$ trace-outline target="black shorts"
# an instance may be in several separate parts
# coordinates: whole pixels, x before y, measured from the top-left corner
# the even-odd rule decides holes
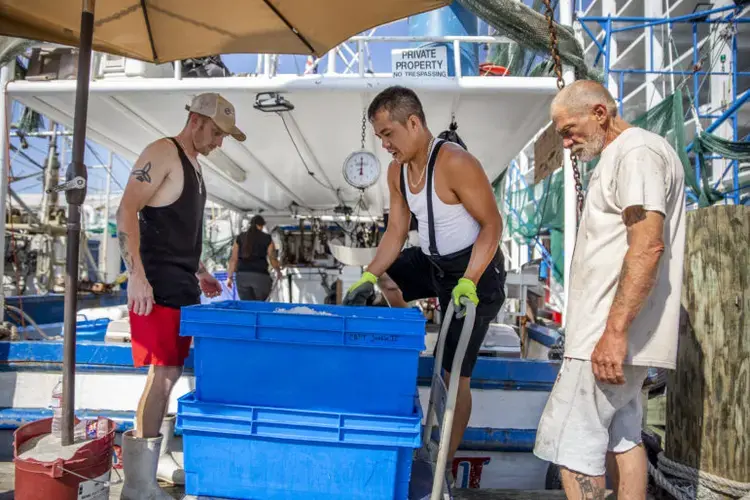
[[[398,285],[405,301],[434,297],[438,297],[441,312],[445,315],[453,289],[464,274],[470,260],[471,248],[455,256],[434,258],[428,256],[418,247],[412,247],[403,251],[386,272],[391,279]],[[505,299],[505,276],[504,261],[499,249],[481,277],[477,285],[477,292],[479,300],[476,313],[475,323],[461,369],[461,377],[471,377],[481,345],[492,321],[497,315]],[[463,324],[464,319],[456,319],[454,314],[446,339],[442,366],[446,371],[450,371]]]

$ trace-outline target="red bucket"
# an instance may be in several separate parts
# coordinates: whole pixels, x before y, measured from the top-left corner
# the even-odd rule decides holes
[[[109,432],[103,437],[90,440],[80,448],[76,452],[69,460],[59,459],[53,462],[44,462],[32,459],[18,459],[18,451],[23,443],[40,435],[51,433],[52,418],[32,422],[18,428],[14,433],[13,449],[15,468],[15,500],[107,500],[109,496],[109,483],[116,424],[107,418]]]

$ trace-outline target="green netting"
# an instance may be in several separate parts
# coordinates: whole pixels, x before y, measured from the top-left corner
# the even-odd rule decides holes
[[[682,91],[678,89],[670,96],[632,122],[633,125],[643,128],[666,138],[678,154],[683,166],[686,186],[696,194],[700,207],[708,206],[722,199],[722,195],[710,186],[706,168],[701,168],[701,185],[699,185],[695,173],[687,154],[684,133],[684,119],[683,98]]]
[[[534,245],[538,234],[549,232],[551,240],[550,257],[554,277],[559,283],[563,284],[563,257],[562,232],[564,227],[563,172],[559,169],[539,185],[524,187],[516,185],[508,187],[507,168],[505,173],[494,182],[496,196],[507,228],[512,238],[523,244]],[[701,180],[699,184],[687,153],[684,134],[683,94],[678,90],[656,106],[634,120],[632,124],[655,133],[666,138],[678,154],[682,163],[687,187],[695,194],[700,207],[708,206],[723,199],[722,194],[710,186],[706,168],[701,168]],[[702,165],[706,165],[705,157],[706,153],[718,154],[728,159],[750,162],[750,143],[731,141],[703,132],[696,137],[693,147]],[[581,166],[584,189],[591,174],[596,165],[596,161]]]
[[[548,23],[544,15],[516,0],[457,0],[461,5],[475,15],[484,20],[502,35],[506,36],[524,48],[544,54],[550,54],[550,37]],[[558,49],[563,64],[572,66],[575,70],[577,80],[582,78],[603,81],[602,74],[596,70],[587,66],[584,61],[583,49],[575,38],[572,28],[555,23],[557,29]],[[548,76],[548,67],[537,66],[537,76]],[[541,9],[538,1],[533,5],[537,10]],[[530,68],[527,74],[531,72]]]
[[[709,133],[701,132],[695,139],[693,143],[693,150],[697,156],[699,164],[703,166],[707,166],[706,153],[710,153],[721,156],[730,160],[736,160],[740,162],[750,162],[750,142],[744,142],[732,141],[718,137]],[[738,186],[739,193],[746,193],[750,188],[750,184]],[[746,197],[739,202],[747,205],[748,198]],[[707,169],[703,167],[702,171]]]
[[[559,283],[563,283],[564,262],[562,258],[563,252],[564,207],[563,176],[563,170],[558,170],[536,186],[520,187],[510,190],[503,189],[507,184],[504,177],[495,182],[495,194],[504,216],[504,223],[513,239],[522,244],[535,245],[539,232],[548,231],[550,235],[550,257],[553,276]]]

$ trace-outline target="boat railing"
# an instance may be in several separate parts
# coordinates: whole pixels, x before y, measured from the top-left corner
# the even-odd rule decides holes
[[[462,63],[462,58],[467,46],[479,46],[478,55],[482,50],[489,51],[489,46],[511,42],[507,37],[497,36],[393,36],[375,35],[371,34],[355,36],[331,50],[325,55],[319,58],[308,56],[303,72],[298,69],[297,76],[304,77],[313,74],[319,77],[331,78],[342,77],[389,77],[394,75],[391,69],[382,67],[385,60],[391,65],[393,51],[401,49],[416,48],[427,46],[442,46],[448,48],[446,52],[451,61],[453,68],[451,78],[460,78],[480,76],[478,68],[473,74],[465,74],[466,63]],[[142,78],[171,78],[179,80],[184,78],[182,60],[176,63],[160,64],[147,63],[133,59],[96,52],[91,62],[94,66],[92,73],[94,79],[131,77]],[[272,78],[285,73],[278,73],[280,54],[257,54],[256,72],[242,73],[242,76]],[[376,65],[373,65],[373,50],[392,50],[388,59],[381,53]],[[324,63],[326,68],[320,68]]]

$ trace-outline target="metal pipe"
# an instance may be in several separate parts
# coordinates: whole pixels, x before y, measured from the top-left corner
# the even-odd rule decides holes
[[[364,49],[364,40],[357,40],[357,48],[358,66],[359,76],[364,77],[365,72]]]
[[[190,78],[177,81],[171,78],[149,79],[131,79],[121,80],[105,79],[92,82],[90,89],[91,94],[146,93],[162,92],[169,93],[181,92],[226,91],[283,92],[318,90],[328,90],[360,92],[375,92],[396,84],[413,86],[414,80],[407,78],[393,78],[391,73],[380,73],[367,78],[360,78],[356,75],[308,75],[303,78],[293,74],[283,74],[271,79],[234,77],[218,78]],[[466,76],[459,79],[421,79],[419,88],[428,91],[435,91],[473,93],[493,95],[498,91],[553,94],[557,92],[555,77],[522,77],[506,76],[502,78],[489,78],[478,76]],[[8,85],[9,96],[28,102],[28,99],[74,91],[76,87],[75,81],[63,80],[57,80],[46,82],[15,82]],[[56,119],[59,123],[65,120]],[[35,107],[29,102],[30,107]]]
[[[452,42],[457,41],[471,43],[509,43],[512,41],[508,38],[503,36],[468,36],[466,35],[458,36],[379,36],[353,36],[347,41],[384,42]]]
[[[460,44],[460,40],[453,40],[453,48],[454,54],[453,52],[454,62],[454,73],[456,79],[460,79],[462,76],[461,59]]]
[[[36,132],[21,133],[15,132],[11,132],[9,137],[26,137],[43,138],[47,138],[55,136],[73,136],[72,132],[66,131],[57,131],[53,132],[49,131],[38,131]]]
[[[610,69],[610,64],[611,60],[610,56],[611,48],[611,42],[612,24],[611,17],[608,17],[605,28],[605,41],[606,47],[604,69],[604,85],[608,88],[608,81]]]
[[[25,212],[29,214],[34,224],[41,226],[44,226],[48,223],[44,220],[41,220],[30,208],[16,192],[12,188],[8,187],[8,193],[11,197]]]
[[[182,79],[182,62],[183,61],[179,60],[178,61],[174,61],[174,77],[177,81]]]
[[[604,46],[598,42],[597,38],[589,28],[583,23],[584,22],[580,23],[582,28],[590,37],[595,45],[598,49],[598,52],[596,56],[594,61],[594,65],[598,64],[599,59],[605,50]]]
[[[737,98],[737,70],[739,61],[738,58],[738,44],[737,39],[738,35],[736,31],[732,34],[732,60],[731,62],[733,70],[732,79],[732,98],[735,102]],[[734,204],[737,205],[740,203],[739,176],[739,161],[736,160],[732,163],[733,167],[733,191],[732,196]],[[733,130],[733,141],[738,141],[738,117],[736,113],[732,118]],[[744,13],[748,11],[747,7],[743,12]]]
[[[8,184],[10,163],[9,148],[9,139],[8,134],[10,126],[10,101],[6,90],[14,72],[14,68],[15,62],[3,66],[0,70],[0,236],[4,249],[5,241],[6,209],[7,207],[6,199],[8,191]],[[4,290],[0,287],[0,321],[4,320],[5,303]],[[0,265],[0,285],[4,282],[4,265]]]
[[[39,334],[44,340],[49,340],[49,336],[45,334],[43,330],[39,326],[28,314],[21,309],[14,306],[8,304],[4,304],[3,308],[11,311],[23,317]]]
[[[710,125],[705,130],[706,133],[711,133],[720,126],[743,106],[750,98],[750,89],[747,90],[741,95]],[[689,152],[694,148],[692,143],[687,147],[687,151]]]
[[[736,73],[728,72],[698,71],[697,72],[689,71],[683,71],[679,70],[677,71],[655,70],[654,71],[637,69],[610,69],[610,73],[648,74],[667,75],[693,76],[691,75],[702,76],[708,75],[721,76],[728,76],[733,75]],[[750,72],[737,72],[737,76],[750,76]]]
[[[672,18],[654,18],[627,16],[617,17],[617,23],[625,22],[646,23],[646,26],[639,26],[640,29],[646,28],[648,24],[653,23],[654,26],[667,23],[692,21],[698,19],[717,13],[738,9],[736,5],[725,6],[706,11],[698,12]],[[596,16],[579,18],[580,22],[594,22],[605,23],[610,17]],[[727,22],[735,22],[722,19],[723,20],[708,20],[704,22],[716,21]]]
[[[76,328],[77,294],[78,282],[80,234],[80,207],[86,197],[86,184],[80,189],[66,191],[66,198],[69,205],[67,230],[64,317],[65,338],[64,336],[62,423],[62,443],[65,447],[74,443],[75,376]],[[75,108],[73,150],[72,161],[68,168],[67,179],[82,176],[85,180],[87,176],[84,160],[88,103],[94,24],[94,14],[95,0],[83,0],[83,10],[81,16],[81,22]]]
[[[112,178],[112,170],[114,155],[112,151],[109,152],[108,164],[106,168],[107,174],[105,193],[104,220],[104,227],[102,235],[101,248],[101,255],[99,267],[100,271],[100,275],[105,283],[109,283],[109,276],[107,271],[108,267],[108,252],[110,236],[109,231],[110,202]]]
[[[647,23],[637,25],[618,28],[613,29],[612,33],[620,33],[624,32],[644,29],[674,22],[674,18],[670,20],[663,20],[663,22]],[[707,24],[727,24],[734,23],[743,24],[750,23],[750,19],[736,19],[731,21],[721,20],[712,20],[700,21]],[[621,22],[621,19],[617,18],[617,22]],[[697,25],[697,22],[693,23]]]
[[[335,47],[327,52],[327,68],[326,75],[336,75],[336,65],[337,47]]]

